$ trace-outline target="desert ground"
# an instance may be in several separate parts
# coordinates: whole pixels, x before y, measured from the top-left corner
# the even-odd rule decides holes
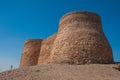
[[[0,73],[0,80],[120,80],[120,64],[92,64],[80,65],[76,65],[60,64],[48,64],[46,65],[42,65],[26,67],[19,68],[3,72]]]

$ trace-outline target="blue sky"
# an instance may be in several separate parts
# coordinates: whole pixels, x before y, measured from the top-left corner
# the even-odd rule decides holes
[[[17,68],[19,65],[21,55],[25,40],[30,39],[34,39],[39,38],[44,39],[58,31],[59,22],[60,18],[66,13],[72,11],[78,10],[82,10],[94,12],[98,13],[101,16],[102,20],[103,29],[105,34],[109,41],[113,51],[114,59],[115,61],[119,61],[120,62],[120,19],[120,0],[0,0],[0,71],[9,70],[11,65],[13,65],[14,68]]]

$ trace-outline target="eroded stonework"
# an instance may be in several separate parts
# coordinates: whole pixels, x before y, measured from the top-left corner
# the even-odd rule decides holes
[[[20,67],[27,66],[36,65],[38,61],[38,57],[40,52],[41,44],[42,40],[40,39],[31,39],[26,41],[24,46],[22,55],[20,63]]]
[[[57,33],[50,37],[42,41],[36,42],[35,41],[36,45],[33,45],[31,49],[25,48],[27,47],[26,45],[28,44],[25,44],[21,60],[20,66],[29,66],[41,64],[58,63],[78,64],[83,64],[102,63],[112,63],[113,61],[112,50],[107,39],[106,38],[103,32],[100,17],[96,13],[86,12],[76,11],[78,12],[72,12],[67,14],[62,17],[60,21],[58,33]],[[32,58],[30,57],[34,57],[37,53],[37,57],[36,58]],[[31,61],[31,59],[35,62],[34,65]],[[27,54],[29,56],[26,56],[26,52]],[[30,61],[26,61],[29,60],[30,60]],[[36,62],[37,59],[37,64]],[[31,43],[33,43],[32,41]],[[39,52],[38,50],[39,48]],[[26,58],[28,59],[25,59]]]

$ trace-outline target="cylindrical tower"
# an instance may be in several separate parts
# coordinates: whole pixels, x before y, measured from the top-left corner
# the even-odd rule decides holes
[[[23,51],[20,63],[20,67],[27,66],[37,65],[39,55],[40,51],[41,44],[42,40],[38,39],[31,39],[29,40],[28,40],[25,42]]]
[[[41,49],[40,52],[38,60],[38,65],[41,64],[48,64],[50,55],[51,55],[51,51],[53,47],[54,40],[55,40],[57,33],[53,35],[42,41]]]
[[[59,30],[57,36],[55,40],[53,49],[51,53],[52,53],[51,57],[51,61],[49,62],[56,63],[61,63],[78,64],[84,64],[89,63],[87,64],[94,63],[112,63],[113,61],[112,50],[102,30],[101,19],[100,21],[100,16],[99,16],[95,13],[80,11],[76,11],[78,12],[72,12],[65,15],[61,18],[59,26]]]

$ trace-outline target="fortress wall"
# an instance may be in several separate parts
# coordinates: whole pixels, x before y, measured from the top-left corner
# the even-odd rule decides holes
[[[25,42],[23,51],[20,63],[20,67],[27,66],[37,65],[37,63],[40,51],[41,44],[42,40],[38,39],[31,39],[29,40],[28,40]]]
[[[89,63],[87,64],[94,63],[112,63],[113,61],[112,50],[102,30],[101,22],[100,18],[96,13],[86,12],[78,12],[80,11],[76,12],[69,13],[62,17],[60,22],[59,29],[58,33],[54,42],[53,48],[51,52],[51,63],[61,63],[78,64],[84,64]]]
[[[53,43],[56,37],[57,33],[53,35],[42,41],[42,44],[39,56],[38,63],[39,64],[47,64],[49,60],[50,54],[51,56],[51,51],[53,47]]]
[[[59,28],[58,33],[55,34],[44,40],[43,41],[39,39],[31,40],[27,40],[25,43],[21,59],[20,63],[20,67],[27,66],[37,65],[42,64],[55,63],[59,63],[78,64],[84,64],[103,63],[113,63],[113,59],[112,50],[107,39],[104,34],[102,27],[100,16],[95,13],[79,11],[75,12],[72,12],[64,15],[61,19],[59,24]]]

